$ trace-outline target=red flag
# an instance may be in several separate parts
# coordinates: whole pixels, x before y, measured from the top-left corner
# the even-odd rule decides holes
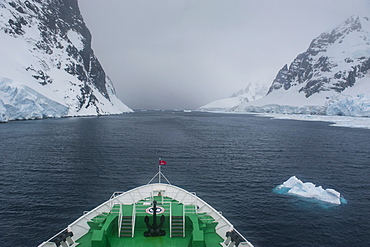
[[[166,161],[162,160],[159,160],[159,165],[166,165],[167,164]]]

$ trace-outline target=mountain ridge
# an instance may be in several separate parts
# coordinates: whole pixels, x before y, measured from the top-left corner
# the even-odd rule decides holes
[[[259,99],[263,97],[266,93],[268,91],[268,87],[262,84],[257,83],[251,84],[253,83],[249,83],[245,88],[238,91],[234,93],[228,98],[226,98],[214,101],[202,106],[198,108],[198,110],[203,111],[226,111],[231,108],[237,106],[242,103],[254,101]]]
[[[281,88],[287,90],[291,87],[300,84],[304,84],[298,91],[304,93],[306,98],[310,97],[313,94],[322,91],[328,91],[333,90],[337,92],[342,92],[347,88],[353,86],[357,78],[361,79],[365,76],[363,72],[370,70],[370,57],[356,57],[355,54],[351,54],[351,46],[347,51],[343,46],[341,52],[346,54],[346,58],[330,52],[330,48],[334,45],[340,46],[350,34],[357,32],[359,33],[364,32],[362,27],[360,17],[358,16],[352,16],[335,28],[328,32],[324,32],[312,41],[307,50],[296,57],[289,67],[286,65],[279,71],[270,88],[268,94]],[[335,72],[334,77],[327,77],[327,72]],[[362,42],[369,44],[369,39],[365,36]],[[368,17],[361,17],[367,22],[369,22]],[[338,70],[334,70],[339,67],[344,67]],[[334,60],[335,55],[338,59]],[[361,42],[359,39],[357,42]]]
[[[57,0],[53,1],[29,0],[25,1],[13,0],[0,3],[0,38],[2,42],[0,64],[0,79],[3,85],[0,92],[0,108],[3,121],[21,119],[69,116],[118,114],[133,111],[118,99],[112,82],[106,74],[102,66],[92,50],[91,43],[92,36],[85,23],[79,9],[77,0]],[[56,107],[54,111],[46,110],[45,106],[30,99],[41,96],[40,95],[64,107]],[[29,101],[16,100],[16,92],[18,88]],[[33,112],[18,112],[30,108],[34,108]],[[65,107],[69,108],[66,114]]]
[[[370,116],[370,17],[353,15],[333,29],[322,33],[309,44],[307,50],[297,55],[290,65],[286,64],[280,69],[268,90],[266,95],[254,101],[242,102],[237,105],[224,106],[224,110],[234,112],[271,113],[296,114],[339,115],[356,116]]]

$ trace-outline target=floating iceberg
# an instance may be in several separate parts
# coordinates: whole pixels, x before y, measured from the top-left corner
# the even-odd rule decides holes
[[[290,194],[307,198],[311,198],[325,202],[339,205],[345,202],[344,198],[341,198],[340,193],[333,189],[324,189],[320,186],[317,187],[316,185],[310,182],[305,183],[300,180],[295,176],[293,176],[282,184],[278,186],[274,189],[274,192],[282,194]]]

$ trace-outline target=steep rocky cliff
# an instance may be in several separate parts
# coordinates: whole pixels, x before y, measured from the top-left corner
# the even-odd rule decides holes
[[[84,22],[78,7],[77,0],[13,0],[0,2],[0,116],[0,120],[27,119],[64,116],[93,115],[116,114],[132,111],[118,99],[111,81],[104,71],[91,47],[91,35]]]
[[[339,93],[352,86],[360,79],[364,78],[367,73],[370,69],[370,50],[369,19],[365,17],[352,16],[336,28],[328,32],[323,33],[312,41],[308,49],[303,53],[299,54],[289,66],[285,65],[278,73],[268,93],[278,90],[288,90],[292,87],[299,86],[299,93],[303,93],[307,98],[314,94],[324,91],[334,91]]]

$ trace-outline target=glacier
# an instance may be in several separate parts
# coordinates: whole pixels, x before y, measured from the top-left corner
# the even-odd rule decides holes
[[[341,194],[337,191],[333,189],[323,189],[322,186],[317,186],[310,182],[303,182],[295,176],[292,176],[286,181],[282,184],[275,187],[273,191],[280,194],[287,194],[304,197],[306,198],[310,198],[324,202],[339,205],[343,203],[347,203],[345,199],[341,197]]]
[[[38,119],[67,116],[69,111],[68,107],[52,100],[48,98],[34,90],[24,85],[15,86],[12,80],[5,78],[0,78],[0,122],[5,122],[13,120]]]
[[[370,95],[363,93],[364,94],[359,94],[355,96],[345,95],[337,95],[329,100],[327,104],[326,114],[330,116],[342,116],[365,117],[370,117]]]
[[[298,86],[294,91],[294,87],[287,91],[277,91],[255,101],[243,103],[229,108],[228,112],[234,112],[241,113],[245,112],[256,113],[260,113],[295,114],[319,115],[334,116],[366,117],[370,117],[370,74],[363,78],[357,81],[356,85],[345,90],[341,93],[330,91],[321,92],[313,95],[308,98],[298,92]]]
[[[329,122],[330,127],[331,126],[342,127],[355,128],[359,128],[370,129],[370,118],[368,117],[362,117],[340,116],[333,116],[319,115],[297,114],[280,114],[276,113],[270,114],[264,114],[258,113],[257,116],[265,117],[269,117],[273,119],[297,120],[302,121],[316,121]]]

